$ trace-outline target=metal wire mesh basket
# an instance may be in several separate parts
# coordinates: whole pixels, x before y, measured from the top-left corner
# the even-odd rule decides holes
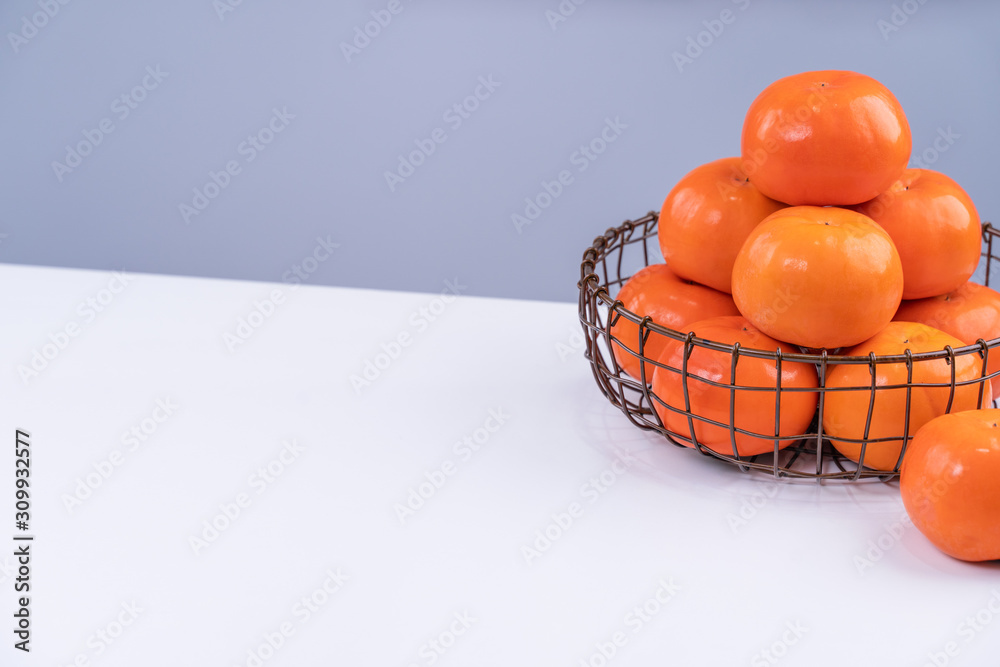
[[[601,392],[639,428],[660,432],[670,442],[737,466],[743,472],[754,471],[778,478],[848,481],[896,479],[911,436],[910,421],[914,390],[930,388],[949,392],[945,412],[951,412],[956,391],[969,392],[968,386],[977,387],[980,404],[994,374],[986,372],[990,356],[1000,355],[1000,338],[937,351],[887,356],[843,356],[823,349],[817,353],[803,349],[760,351],[698,338],[692,333],[666,328],[628,310],[613,297],[632,273],[660,260],[657,234],[658,214],[652,211],[643,217],[609,229],[584,252],[579,283],[579,314],[585,337],[585,353]],[[759,358],[773,364],[780,379],[782,364],[801,363],[814,365],[818,379],[816,413],[805,432],[779,434],[781,408],[796,389],[777,387],[764,388],[736,383],[740,361]],[[860,457],[846,458],[835,446],[829,435],[824,433],[824,412],[830,393],[846,389],[826,385],[830,372],[841,365],[868,365],[871,385],[850,390],[868,392],[868,410],[861,438],[837,438],[838,446],[848,443],[860,450]],[[688,371],[686,360],[680,369],[644,355],[650,335],[663,336],[683,343],[685,361],[697,347],[727,354],[731,369],[729,382],[713,382]],[[774,405],[774,433],[755,433],[738,426],[735,418],[737,397],[756,391],[770,391]],[[892,390],[905,390],[905,411],[897,433],[877,438],[870,433],[875,402]],[[728,423],[705,416],[690,408],[688,392],[695,383],[706,383],[730,392]],[[660,368],[679,375],[685,403],[679,408],[655,394],[648,375]],[[993,254],[993,241],[1000,233],[988,223],[983,224],[983,258],[976,280],[989,287],[991,271],[1000,268],[1000,258]],[[902,444],[894,467],[873,468],[866,461],[866,453],[889,439]],[[914,369],[923,364],[943,359],[951,368],[950,382],[923,383],[914,381]],[[710,448],[699,440],[697,423],[728,430],[731,446]],[[773,450],[750,456],[739,456],[737,435],[773,440]],[[905,364],[906,383],[884,385],[876,383],[877,372],[885,364]],[[612,350],[617,348],[640,359],[641,378],[630,377],[621,367]],[[956,379],[956,360],[973,354],[979,371],[974,378]],[[635,340],[622,340],[611,328],[623,317],[639,327]],[[666,428],[658,410],[680,415],[688,427],[684,433]]]

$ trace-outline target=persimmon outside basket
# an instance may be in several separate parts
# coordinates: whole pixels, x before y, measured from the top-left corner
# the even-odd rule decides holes
[[[733,464],[745,472],[754,471],[778,478],[853,481],[878,479],[888,481],[898,477],[900,464],[913,433],[908,432],[912,388],[950,386],[948,412],[957,386],[970,384],[955,380],[955,358],[974,354],[981,369],[980,377],[971,382],[979,384],[980,396],[992,376],[986,370],[989,358],[1000,353],[1000,338],[954,349],[889,356],[844,356],[825,350],[813,354],[803,349],[768,351],[753,350],[697,338],[694,334],[663,327],[630,311],[614,298],[623,283],[636,271],[660,259],[657,234],[658,214],[654,212],[609,229],[584,252],[579,283],[579,314],[585,337],[585,353],[601,392],[639,428],[660,432],[669,442]],[[736,456],[735,433],[749,433],[733,425],[736,397],[742,392],[776,390],[734,384],[738,362],[748,356],[774,361],[780,378],[780,364],[790,362],[805,362],[816,366],[819,382],[817,412],[806,433],[774,437],[775,450],[754,456]],[[842,456],[823,434],[824,398],[828,392],[843,390],[827,388],[824,381],[831,369],[840,364],[867,364],[872,381],[864,439],[852,441],[863,445],[860,464]],[[681,374],[685,393],[690,383],[705,382],[730,390],[729,424],[725,424],[669,405],[651,391],[651,370],[645,382],[625,374],[612,353],[612,341],[625,352],[635,354],[648,368],[661,367]],[[651,334],[666,336],[685,343],[685,357],[693,348],[701,347],[723,352],[732,357],[730,382],[715,383],[683,370],[669,367],[643,355],[643,347]],[[905,415],[895,438],[868,438],[876,392],[906,389]],[[864,465],[864,453],[871,443],[903,439],[903,450],[893,471],[872,469]],[[730,429],[731,453],[716,452],[702,445],[691,425],[695,419]],[[922,384],[912,381],[914,365],[925,361],[947,358],[952,370],[951,384]],[[1000,232],[987,223],[983,225],[983,254],[984,259],[974,279],[989,286],[992,271],[1000,268],[1000,257],[994,254],[994,240]],[[905,363],[909,380],[906,384],[876,385],[876,365]],[[652,406],[659,405],[687,416],[690,430],[682,434],[667,430]],[[612,338],[611,328],[622,316],[638,325],[639,335],[635,341]],[[779,390],[775,404],[775,424],[780,423],[781,395],[791,390]]]

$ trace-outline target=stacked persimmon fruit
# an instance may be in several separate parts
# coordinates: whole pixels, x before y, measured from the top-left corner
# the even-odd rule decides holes
[[[645,267],[625,282],[617,296],[624,308],[655,323],[702,340],[754,350],[867,357],[953,350],[980,342],[984,352],[892,363],[827,363],[821,430],[842,455],[875,470],[900,470],[903,499],[916,525],[944,552],[968,560],[1000,559],[1000,410],[988,410],[1000,378],[982,379],[1000,370],[1000,349],[990,355],[982,342],[1000,338],[1000,293],[970,281],[980,262],[982,227],[974,202],[957,182],[937,171],[907,167],[912,147],[911,131],[901,105],[888,88],[869,76],[845,70],[795,74],[772,83],[751,103],[743,125],[740,157],[721,158],[691,170],[668,193],[659,216],[658,239],[665,263]],[[651,384],[657,414],[667,431],[726,455],[752,456],[782,448],[810,430],[820,400],[818,364],[761,357],[728,351],[682,341],[646,330],[642,341],[638,324],[620,316],[611,327],[613,355],[624,373]],[[948,425],[922,428],[941,417]],[[904,434],[912,438],[904,453]]]

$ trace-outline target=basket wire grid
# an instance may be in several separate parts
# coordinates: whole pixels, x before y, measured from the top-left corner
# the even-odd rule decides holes
[[[666,328],[627,310],[614,296],[633,272],[658,261],[657,212],[651,212],[641,218],[627,221],[596,238],[583,256],[579,286],[579,315],[585,337],[585,353],[601,392],[639,428],[657,431],[676,446],[689,448],[737,466],[743,472],[755,471],[778,478],[846,481],[875,480],[887,481],[897,478],[910,438],[911,395],[914,389],[934,387],[949,388],[946,411],[950,413],[957,389],[976,383],[981,405],[986,385],[995,374],[986,372],[990,355],[1000,354],[1000,339],[981,340],[972,345],[929,352],[884,356],[843,356],[826,350],[764,351],[697,338],[693,333]],[[863,438],[836,437],[838,441],[860,445],[859,463],[842,456],[822,430],[826,394],[837,391],[867,391],[869,395]],[[775,395],[774,433],[760,434],[736,426],[736,397],[740,392],[769,392]],[[877,393],[905,389],[905,413],[898,433],[891,437],[869,437]],[[779,434],[782,397],[800,391],[818,393],[816,413],[806,433]],[[730,391],[728,424],[694,413],[690,407],[690,385],[695,381]],[[693,348],[703,348],[731,355],[730,382],[716,382],[688,371],[687,361]],[[738,363],[745,358],[764,359],[775,363],[776,387],[742,386],[736,382]],[[650,335],[664,336],[684,343],[683,367],[675,368],[643,355]],[[683,391],[683,408],[670,405],[652,391],[650,375],[656,367],[680,374]],[[833,367],[844,365],[868,365],[871,386],[826,387],[826,380]],[[880,442],[902,440],[901,452],[892,471],[864,466],[866,449]],[[818,388],[781,387],[782,365],[792,362],[811,364],[817,369]],[[952,371],[949,383],[913,382],[914,365],[944,358]],[[729,430],[731,452],[714,451],[699,440],[695,421]],[[982,283],[988,286],[995,262],[1000,269],[1000,257],[993,255],[993,242],[1000,232],[984,222],[982,256],[986,258]],[[736,434],[771,440],[775,448],[765,454],[738,456]],[[884,364],[906,364],[906,384],[877,384],[877,366]],[[956,380],[956,358],[974,354],[981,373],[972,380]],[[687,435],[666,429],[654,406],[683,415],[687,422]],[[634,355],[639,360],[640,378],[633,378],[621,368],[612,350]],[[611,332],[619,318],[625,318],[639,326],[636,340],[622,340]]]

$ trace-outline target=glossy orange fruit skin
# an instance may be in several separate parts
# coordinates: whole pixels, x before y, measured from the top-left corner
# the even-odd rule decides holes
[[[880,224],[893,239],[901,258],[904,275],[903,299],[917,299],[941,295],[957,289],[971,277],[979,264],[982,242],[982,228],[978,213],[970,197],[953,179],[939,172],[925,169],[907,169],[887,190],[874,199],[854,208]]]
[[[736,256],[750,231],[766,217],[786,205],[761,194],[740,168],[740,158],[732,157],[713,161],[695,168],[680,180],[667,196],[661,209],[658,225],[658,237],[661,251],[666,262],[677,275],[727,293],[731,291],[732,270]]]
[[[982,339],[987,342],[1000,337],[1000,294],[992,289],[973,282],[967,282],[957,289],[944,295],[911,301],[903,301],[894,318],[901,321],[919,322],[943,331],[959,339],[966,345],[971,345]],[[1000,347],[989,351],[987,373],[1000,372]],[[991,380],[994,396],[1000,396],[1000,374]]]
[[[739,357],[735,385],[772,388],[772,391],[735,390],[734,426],[761,435],[735,434],[738,455],[744,456],[773,451],[774,446],[777,370],[775,361],[750,357]],[[818,385],[816,369],[810,364],[783,362],[781,369],[781,397],[779,435],[792,437],[805,434],[816,410],[818,393],[810,391],[797,392],[785,390],[793,388],[815,389]],[[729,423],[731,392],[728,388],[716,387],[692,378],[687,379],[691,413],[725,424],[725,428],[694,419],[694,430],[699,442],[708,448],[723,454],[733,455]],[[688,326],[698,337],[730,345],[738,343],[744,348],[773,351],[780,347],[787,352],[787,346],[763,334],[742,316],[711,318]],[[732,354],[696,347],[691,352],[687,367],[688,374],[728,385],[732,379]],[[668,405],[681,410],[685,409],[683,379],[681,373],[655,367],[651,391]],[[655,410],[666,428],[684,438],[692,438],[687,416],[654,402]],[[670,340],[658,360],[679,371],[683,368],[684,342]],[[787,447],[793,440],[781,440],[779,449]]]
[[[889,235],[869,218],[852,210],[834,207],[801,206],[781,209],[764,220],[751,232],[736,259],[733,272],[733,297],[741,313],[766,335],[804,347],[833,349],[859,343],[874,335],[890,322],[902,298],[903,274],[899,256]]]
[[[825,395],[823,421],[824,433],[844,456],[856,462],[861,458],[861,444],[842,440],[846,438],[862,441],[871,399],[871,377],[869,364],[834,365],[828,373],[826,384],[828,388],[854,387],[852,391],[828,391]],[[864,465],[872,469],[894,471],[902,450],[907,392],[903,387],[895,389],[876,389],[868,439],[890,438],[882,442],[869,442],[864,453]],[[892,322],[871,339],[842,353],[847,356],[901,355],[909,348],[913,353],[939,351],[950,345],[954,349],[964,345],[961,341],[943,332],[919,323]],[[912,437],[923,425],[946,412],[950,394],[950,386],[936,387],[913,387],[910,392],[910,408],[908,436]],[[956,387],[951,412],[971,410],[991,404],[992,393],[989,381]],[[913,362],[912,383],[950,383],[951,368],[946,358]],[[877,364],[876,386],[907,385],[907,368],[905,362]],[[976,355],[956,357],[955,368],[956,383],[981,378],[981,368]],[[983,390],[983,403],[978,402],[980,386]]]
[[[742,135],[743,168],[760,191],[768,197],[794,205],[853,205],[872,199],[888,188],[902,173],[908,163],[912,146],[911,130],[901,106],[889,89],[869,76],[847,71],[830,70],[801,73],[777,80],[762,91],[750,106],[745,118]]]
[[[626,281],[616,297],[626,309],[642,317],[649,316],[656,324],[684,332],[691,322],[720,315],[737,315],[738,311],[730,295],[679,278],[664,264],[655,264],[643,268]],[[621,316],[611,328],[612,336],[622,342],[612,341],[613,352],[620,367],[633,378],[640,379],[640,359],[631,352],[638,354],[640,326]],[[651,331],[643,347],[643,357],[656,360],[669,338]],[[651,381],[653,368],[648,362],[645,369],[647,383]]]
[[[1000,409],[987,409],[944,415],[929,422],[918,432],[910,444],[900,473],[900,491],[905,508],[913,524],[939,549],[952,557],[966,561],[983,561],[1000,559],[1000,432]]]

